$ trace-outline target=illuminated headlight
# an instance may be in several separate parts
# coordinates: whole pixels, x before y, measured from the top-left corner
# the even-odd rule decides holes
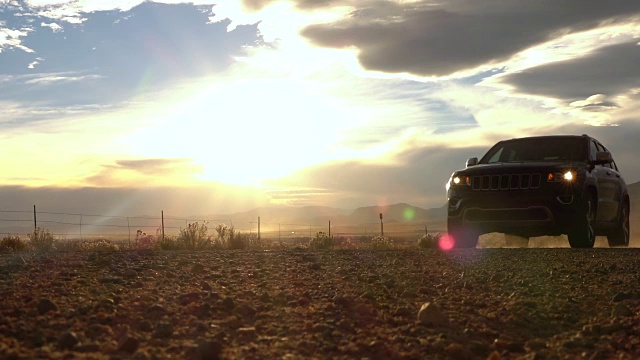
[[[453,176],[450,180],[446,185],[447,191],[451,186],[464,185],[470,185],[470,177],[466,176]]]
[[[548,181],[551,182],[558,182],[563,180],[569,182],[575,180],[576,176],[575,172],[569,171],[565,171],[567,172],[561,172],[549,173],[548,176]]]

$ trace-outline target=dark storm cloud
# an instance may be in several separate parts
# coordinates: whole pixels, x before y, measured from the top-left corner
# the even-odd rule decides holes
[[[586,99],[591,96],[601,94],[609,97],[625,93],[630,89],[640,87],[640,47],[637,40],[632,42],[613,45],[600,48],[592,53],[579,58],[549,64],[531,68],[520,72],[507,75],[501,78],[501,82],[514,86],[518,92],[552,97],[570,102]],[[613,107],[617,105],[608,101],[597,104],[586,104],[587,107]]]
[[[622,20],[640,12],[640,3],[636,0],[625,0],[608,3],[597,0],[581,0],[557,1],[553,0],[531,1],[526,0],[506,1],[493,0],[489,1],[453,1],[433,3],[427,1],[400,5],[388,1],[366,2],[367,6],[356,4],[357,9],[347,18],[333,23],[312,25],[303,30],[302,34],[318,45],[333,48],[355,47],[359,52],[359,60],[364,67],[370,70],[394,73],[406,72],[426,76],[442,76],[508,59],[513,55],[534,45],[542,43],[563,34],[587,30],[598,27],[605,21]]]
[[[239,26],[227,33],[229,19],[210,24],[211,7],[201,7],[190,4],[162,4],[145,2],[127,11],[101,11],[81,14],[85,21],[77,24],[51,19],[4,4],[0,4],[0,20],[5,20],[7,29],[21,30],[28,34],[19,38],[21,42],[20,47],[6,45],[0,53],[0,74],[4,79],[0,84],[0,100],[26,99],[39,104],[52,104],[58,106],[111,103],[161,89],[178,81],[221,71],[234,61],[232,57],[244,54],[246,47],[259,45],[262,40],[256,24]],[[51,28],[53,23],[60,27]]]

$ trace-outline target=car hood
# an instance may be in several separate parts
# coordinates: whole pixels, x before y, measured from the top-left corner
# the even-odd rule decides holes
[[[584,167],[586,164],[582,162],[574,162],[570,163],[566,162],[544,162],[527,161],[523,162],[498,163],[488,164],[481,164],[469,167],[463,170],[458,171],[457,173],[466,175],[481,174],[508,173],[526,173],[552,171],[556,170],[574,168]]]

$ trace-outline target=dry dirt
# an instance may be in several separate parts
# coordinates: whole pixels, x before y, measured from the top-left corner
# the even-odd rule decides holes
[[[640,358],[640,249],[559,249],[471,249],[442,252],[438,250],[344,250],[322,251],[298,250],[191,252],[138,251],[106,253],[70,253],[15,255],[0,255],[0,359],[116,359],[319,358],[420,359],[424,358],[491,359]],[[422,304],[431,303],[419,316]]]

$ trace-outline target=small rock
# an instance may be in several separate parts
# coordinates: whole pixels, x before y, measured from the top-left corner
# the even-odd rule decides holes
[[[79,341],[75,333],[71,331],[66,331],[68,332],[63,333],[61,337],[58,340],[57,345],[59,349],[64,350],[70,349],[72,348],[79,343]]]
[[[245,341],[253,341],[258,338],[257,337],[257,333],[255,327],[245,327],[243,328],[236,329],[237,337]]]
[[[625,305],[621,303],[617,303],[619,304],[616,304],[612,311],[612,317],[625,317],[632,316],[633,312],[630,308]]]
[[[257,312],[254,308],[247,304],[243,303],[234,308],[236,309],[233,311],[238,315],[243,316],[241,317],[246,317],[250,318],[255,316]]]
[[[309,266],[311,270],[320,270],[321,268],[321,264],[316,262],[314,262],[309,265],[311,266]]]
[[[198,344],[197,348],[197,352],[198,356],[197,359],[202,360],[215,360],[219,359],[223,349],[222,345],[216,341],[203,341]]]
[[[134,279],[138,277],[138,273],[134,270],[132,269],[128,269],[124,272],[123,276],[124,278],[129,279]]]
[[[194,273],[199,273],[204,271],[205,269],[204,265],[203,265],[200,263],[195,263],[191,269],[191,272]]]
[[[150,321],[148,320],[142,320],[139,324],[138,328],[140,329],[138,330],[145,332],[149,332],[153,331],[153,327]]]
[[[404,317],[408,317],[412,316],[413,312],[412,310],[406,307],[400,307],[396,309],[394,313],[394,316]]]
[[[349,307],[351,306],[353,302],[350,298],[343,296],[335,296],[333,299],[334,304],[338,306],[345,307]]]
[[[235,303],[233,299],[229,297],[226,297],[222,302],[222,306],[229,310],[233,309],[235,307]]]
[[[169,337],[173,334],[174,330],[173,325],[169,322],[161,322],[157,324],[156,329],[153,334],[153,337],[158,338],[167,338]]]
[[[419,311],[418,316],[418,321],[425,324],[434,325],[438,326],[441,325],[447,325],[449,321],[447,317],[442,313],[440,309],[437,305],[433,303],[427,302],[422,305]]]
[[[85,331],[85,335],[91,339],[96,339],[102,336],[108,336],[113,334],[113,332],[110,326],[96,323],[92,324],[91,323]]]
[[[633,299],[634,297],[633,295],[625,292],[620,292],[614,296],[612,300],[614,302],[620,302],[629,299]]]
[[[149,307],[146,312],[147,317],[153,319],[158,319],[167,314],[167,311],[160,305],[156,304]]]
[[[530,351],[536,351],[541,350],[547,347],[547,346],[546,342],[540,339],[531,339],[525,342],[524,348]]]
[[[622,325],[618,323],[614,322],[609,324],[603,325],[600,328],[600,334],[603,335],[610,335],[614,333],[623,329]]]
[[[213,289],[210,284],[206,282],[202,282],[201,285],[201,289],[204,291],[211,291]]]
[[[50,311],[58,311],[58,306],[51,300],[47,298],[42,298],[38,304],[37,308],[39,315],[43,315]]]
[[[84,353],[96,352],[100,351],[100,347],[98,344],[94,343],[86,343],[88,344],[83,344],[75,346],[73,350],[77,352]]]
[[[472,355],[465,347],[460,344],[456,343],[452,343],[447,346],[446,346],[444,350],[450,358],[455,359],[470,359]]]
[[[127,353],[131,354],[135,352],[138,348],[140,344],[139,340],[133,337],[129,336],[125,336],[120,342],[118,346],[118,351],[126,352]]]

